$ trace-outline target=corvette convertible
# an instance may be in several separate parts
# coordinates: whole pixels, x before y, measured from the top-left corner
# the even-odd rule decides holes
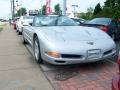
[[[104,60],[108,58],[114,57],[116,53],[116,46],[113,40],[104,32],[96,28],[90,27],[79,26],[71,19],[65,16],[58,16],[50,15],[46,16],[36,16],[33,21],[33,23],[27,26],[24,26],[23,31],[23,39],[25,44],[30,44],[33,50],[35,59],[39,63],[43,63],[41,62],[45,61],[51,64],[60,65],[73,64],[84,63],[100,61]]]

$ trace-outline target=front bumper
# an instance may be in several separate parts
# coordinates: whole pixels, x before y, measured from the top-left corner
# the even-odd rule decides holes
[[[99,58],[91,59],[89,59],[86,57],[78,59],[80,58],[76,59],[77,58],[56,58],[49,56],[48,55],[44,53],[43,55],[42,53],[42,59],[51,64],[57,65],[61,65],[74,64],[84,63],[88,63],[92,62],[101,61],[106,59],[110,59],[116,56],[116,51],[112,52],[111,54],[104,56],[103,56]]]

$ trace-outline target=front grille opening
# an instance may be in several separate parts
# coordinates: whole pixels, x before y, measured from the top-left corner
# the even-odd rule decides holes
[[[108,54],[112,53],[112,50],[110,50],[105,52],[104,51],[104,55],[108,55]]]
[[[82,58],[82,55],[78,55],[66,54],[62,54],[62,58]]]
[[[65,63],[67,61],[63,61],[55,60],[56,63]]]

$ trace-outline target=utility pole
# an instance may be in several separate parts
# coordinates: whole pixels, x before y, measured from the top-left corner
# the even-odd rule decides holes
[[[13,9],[12,7],[13,11],[12,14],[12,18],[14,21],[15,13],[15,2],[16,1],[12,0],[12,5]]]
[[[74,9],[73,13],[74,11],[74,16],[75,18],[76,7],[78,7],[78,5],[72,5],[72,6]]]
[[[73,13],[74,11],[74,16],[75,18],[76,8],[77,6],[78,8],[78,5],[72,5],[72,6],[74,9]]]
[[[62,15],[66,15],[66,11],[67,7],[66,9],[67,0],[63,0],[63,8]]]
[[[41,1],[41,16],[42,14],[42,6],[43,8],[42,0]]]
[[[24,15],[22,13],[22,0],[20,0],[20,8],[21,6],[20,10],[21,8],[20,15],[20,16]]]
[[[12,7],[13,9],[12,1],[13,0],[10,0],[11,4],[11,16],[13,20],[13,10]]]

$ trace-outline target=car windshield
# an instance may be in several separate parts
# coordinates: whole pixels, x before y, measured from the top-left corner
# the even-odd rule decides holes
[[[31,16],[24,16],[23,19],[33,19],[35,17]]]
[[[104,25],[108,25],[110,23],[111,19],[109,18],[97,18],[95,19],[94,19],[88,22],[85,23],[90,24],[95,24]]]
[[[78,24],[76,22],[69,18],[65,16],[38,16],[35,20],[34,22],[35,26],[39,26],[37,27],[42,26],[75,26]]]

